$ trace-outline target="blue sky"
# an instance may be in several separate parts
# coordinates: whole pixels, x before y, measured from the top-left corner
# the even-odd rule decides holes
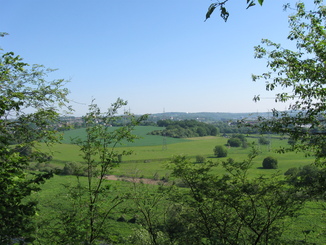
[[[282,110],[286,108],[284,104],[274,104],[273,99],[264,99],[257,104],[251,100],[257,93],[264,97],[273,97],[273,93],[266,92],[264,81],[251,82],[251,74],[258,74],[267,71],[266,60],[254,60],[254,46],[259,44],[262,37],[287,45],[288,24],[287,17],[291,12],[283,12],[282,5],[289,1],[279,1],[266,0],[263,6],[256,6],[246,10],[246,0],[231,0],[227,7],[230,12],[229,20],[225,23],[216,12],[211,19],[204,22],[206,11],[212,0],[123,0],[1,0],[0,31],[10,33],[5,37],[0,39],[0,47],[7,51],[13,51],[23,57],[25,62],[39,64],[59,69],[48,78],[63,78],[71,81],[67,85],[71,92],[70,96],[76,115],[83,115],[87,110],[87,106],[94,97],[101,108],[106,108],[119,97],[128,101],[128,108],[135,114],[170,112],[258,112],[267,111],[275,107]]]

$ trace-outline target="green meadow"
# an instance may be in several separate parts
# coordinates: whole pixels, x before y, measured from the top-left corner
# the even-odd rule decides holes
[[[228,138],[219,136],[213,137],[214,136],[183,139],[164,138],[160,136],[155,136],[147,135],[148,132],[158,128],[154,127],[136,127],[135,133],[141,138],[133,143],[120,146],[117,150],[122,151],[127,149],[133,151],[133,154],[129,156],[123,156],[122,162],[117,168],[112,171],[113,175],[150,178],[160,178],[169,176],[169,171],[165,168],[172,156],[181,154],[187,156],[195,164],[195,159],[197,155],[203,155],[207,160],[216,161],[222,161],[227,158],[217,158],[213,155],[213,148],[217,145],[226,145]],[[297,167],[309,164],[313,162],[313,157],[307,157],[302,153],[296,153],[292,152],[284,154],[277,154],[275,150],[288,145],[287,140],[277,136],[270,136],[271,145],[258,145],[258,141],[259,135],[255,137],[247,137],[248,142],[255,142],[260,152],[260,154],[254,159],[252,167],[249,173],[251,177],[256,177],[267,174],[267,175],[278,172],[282,175],[288,169],[292,167]],[[299,244],[326,244],[324,225],[326,212],[321,203],[315,202],[309,202],[301,212],[299,217],[289,221],[287,232],[283,235],[287,237],[307,242]],[[76,184],[76,177],[72,176],[59,176],[57,175],[45,183],[41,192],[35,194],[34,196],[40,203],[39,218],[44,216],[51,215],[51,205],[56,202],[62,201],[66,191],[63,185],[72,185]],[[63,168],[65,163],[70,162],[83,162],[77,145],[72,144],[71,138],[78,137],[85,137],[85,129],[69,130],[64,133],[64,140],[62,144],[56,144],[50,150],[44,145],[39,146],[53,153],[53,157],[51,164],[59,168]],[[115,222],[122,212],[126,218],[132,218],[131,214],[125,213],[126,207],[122,205],[113,213],[110,219],[113,234],[118,234],[123,237],[128,237],[136,226],[126,222]],[[232,158],[238,161],[245,159],[250,151],[250,147],[245,149],[241,148],[228,148],[228,157]],[[263,159],[267,156],[275,156],[278,160],[278,169],[274,170],[266,170],[261,168]],[[120,181],[106,181],[114,187],[113,192],[129,191],[133,188],[131,183]],[[213,169],[218,174],[223,174],[224,170],[220,167]],[[80,177],[80,181],[86,181],[86,178]],[[306,232],[311,229],[314,232]]]
[[[172,138],[164,138],[160,136],[147,135],[149,131],[160,129],[159,127],[145,126],[137,126],[134,132],[140,138],[131,143],[127,142],[116,149],[120,151],[128,150],[132,150],[133,154],[129,156],[123,156],[122,161],[119,167],[113,170],[112,174],[132,176],[136,173],[144,177],[151,178],[155,175],[163,176],[167,174],[166,164],[174,155],[184,155],[195,161],[196,155],[201,155],[212,161],[222,161],[229,157],[239,161],[245,159],[250,152],[251,148],[228,148],[228,156],[225,158],[216,158],[213,154],[213,148],[217,145],[226,145],[228,138],[217,136],[212,136],[182,139]],[[250,174],[257,176],[264,174],[269,174],[276,171],[283,173],[289,168],[302,166],[313,162],[313,158],[305,157],[304,153],[298,153],[292,152],[284,154],[279,154],[274,151],[282,147],[288,147],[287,140],[276,136],[270,137],[271,145],[258,145],[258,137],[247,137],[248,142],[255,142],[260,152],[260,153],[254,160]],[[63,143],[54,145],[51,149],[46,149],[53,152],[53,160],[50,162],[57,167],[62,168],[66,162],[82,162],[83,160],[80,154],[78,146],[72,143],[72,139],[78,137],[83,138],[86,136],[85,129],[77,129],[64,132]],[[268,156],[275,156],[278,160],[278,170],[267,170],[261,169],[263,159]],[[220,168],[216,171],[222,171]]]
[[[134,129],[133,133],[139,137],[140,138],[139,140],[135,140],[135,142],[124,142],[125,147],[126,146],[147,146],[162,145],[162,136],[152,135],[148,135],[149,132],[156,130],[162,130],[162,127],[148,126],[138,126]],[[66,144],[70,144],[73,143],[73,140],[78,137],[85,140],[86,134],[85,128],[81,128],[79,129],[75,129],[63,132],[63,138],[62,143]],[[187,139],[186,139],[169,138],[169,143],[176,143],[188,141]],[[110,127],[109,129],[113,131],[116,127]]]

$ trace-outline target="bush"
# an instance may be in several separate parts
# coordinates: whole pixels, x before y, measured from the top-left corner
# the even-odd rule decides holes
[[[75,162],[70,162],[66,163],[62,171],[61,172],[62,175],[76,175],[81,176],[85,175],[84,166],[83,168],[82,164]]]
[[[319,176],[321,176],[321,172],[319,168],[313,165],[305,165],[305,166],[298,168],[291,168],[284,173],[285,176],[287,176],[288,182],[298,187],[307,186],[312,186],[319,182]]]
[[[246,149],[246,147],[247,149],[249,145],[247,141],[243,141],[242,144],[242,148]]]
[[[205,157],[201,155],[197,155],[196,158],[196,162],[199,163],[204,163],[205,161]]]
[[[283,174],[287,177],[292,177],[297,175],[299,171],[299,169],[295,167],[293,167],[289,169]]]
[[[313,165],[305,165],[305,166],[297,168],[291,168],[284,173],[286,177],[287,182],[292,185],[301,190],[306,192],[310,197],[317,198],[323,198],[325,197],[325,193],[326,181],[325,183],[326,176],[326,172],[324,168],[319,168]]]
[[[227,144],[232,147],[238,147],[242,146],[243,148],[247,148],[248,146],[247,140],[243,134],[235,134],[228,140]]]
[[[215,146],[214,151],[214,155],[217,157],[226,157],[227,155],[227,150],[224,146],[218,145],[219,146]]]
[[[270,142],[268,139],[262,136],[263,137],[260,137],[258,141],[260,143],[258,144],[264,145],[268,145]]]
[[[234,147],[240,147],[242,145],[242,141],[238,138],[232,137],[234,138],[230,138],[227,143],[229,146]]]
[[[262,164],[264,169],[277,169],[278,167],[278,162],[276,158],[270,156],[268,157],[267,157],[264,159]]]

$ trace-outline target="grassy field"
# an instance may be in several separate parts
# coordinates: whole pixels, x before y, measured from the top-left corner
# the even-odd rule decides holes
[[[150,131],[158,128],[155,127],[137,127],[135,133],[142,138],[131,144],[119,147],[118,150],[133,150],[134,154],[123,157],[122,162],[119,167],[113,170],[112,174],[119,175],[152,178],[155,176],[159,178],[165,177],[169,175],[166,165],[173,156],[181,154],[188,156],[194,163],[196,155],[201,155],[212,161],[222,161],[227,158],[216,158],[213,154],[213,148],[217,145],[225,145],[228,139],[223,137],[206,137],[183,139],[177,139],[167,138],[165,147],[163,147],[163,137],[145,135]],[[266,174],[278,172],[282,174],[288,169],[292,167],[297,167],[309,164],[313,162],[313,158],[306,158],[303,153],[293,153],[279,154],[274,151],[280,147],[287,146],[287,140],[275,136],[270,138],[272,144],[258,146],[260,153],[256,158],[249,173],[251,177],[255,177]],[[289,223],[289,228],[285,236],[316,244],[326,244],[324,224],[326,212],[320,203],[312,202],[307,204],[306,208],[302,211],[299,217]],[[53,201],[65,195],[65,189],[63,186],[69,184],[76,184],[76,177],[72,176],[56,176],[45,183],[41,192],[35,194],[34,196],[40,203],[40,217],[48,213]],[[62,168],[66,162],[82,162],[78,146],[71,144],[70,138],[78,136],[84,137],[86,132],[82,129],[67,131],[64,137],[66,143],[54,145],[51,150],[53,153],[53,159],[51,163],[56,166]],[[122,212],[129,218],[127,213],[124,213],[124,206],[117,208],[117,213],[113,215],[111,223],[113,233],[119,233],[126,237],[130,235],[135,225],[127,223],[116,222],[115,221]],[[239,161],[245,159],[250,151],[250,148],[245,149],[241,148],[228,148],[228,156]],[[261,168],[263,159],[267,156],[273,156],[277,158],[279,167],[277,170],[266,170]],[[118,181],[107,181],[112,184],[117,192],[128,191],[132,188],[130,183]],[[223,170],[220,166],[213,170],[218,174],[222,174]],[[249,142],[258,142],[258,137],[248,137]]]
[[[134,134],[141,138],[132,143],[126,142],[124,142],[125,146],[147,146],[162,145],[163,141],[163,140],[162,136],[152,135],[148,135],[149,132],[156,130],[162,130],[162,127],[148,126],[136,126],[133,132],[133,134]],[[86,133],[85,128],[81,128],[79,129],[75,129],[67,131],[65,131],[63,135],[63,139],[62,143],[67,144],[71,144],[75,138],[80,137],[78,138],[85,139],[86,135]],[[168,144],[183,142],[189,141],[187,139],[175,138],[169,138],[168,140]],[[113,131],[113,130],[117,128],[115,127],[108,128]]]
[[[136,173],[147,178],[152,178],[154,175],[162,177],[169,173],[165,167],[167,162],[175,155],[185,155],[195,161],[196,155],[201,155],[212,161],[224,161],[226,158],[215,158],[213,154],[213,148],[217,145],[225,145],[228,139],[224,137],[213,137],[213,136],[184,139],[166,138],[166,145],[163,145],[163,136],[157,136],[147,135],[148,132],[161,128],[157,127],[142,127],[140,126],[133,132],[141,138],[132,143],[129,143],[118,148],[119,151],[128,150],[132,150],[133,154],[129,156],[123,156],[122,162],[118,168],[114,169],[113,174],[120,175],[133,175]],[[254,161],[250,173],[254,176],[273,173],[276,171],[283,173],[289,168],[302,166],[311,163],[314,159],[305,157],[303,153],[293,153],[279,154],[275,152],[276,149],[287,146],[287,140],[275,136],[270,138],[272,144],[268,145],[259,145],[257,146],[261,153]],[[66,162],[82,162],[78,146],[71,143],[71,138],[80,137],[85,137],[85,129],[77,129],[65,132],[63,144],[54,145],[51,150],[53,153],[53,159],[51,163],[57,167],[62,168]],[[245,159],[250,151],[250,147],[246,149],[240,148],[229,148],[227,158],[232,158],[238,161]],[[274,156],[278,159],[279,167],[277,170],[267,170],[261,169],[262,161],[266,156]],[[258,138],[248,137],[248,142],[258,142]],[[218,173],[223,170],[217,169]]]

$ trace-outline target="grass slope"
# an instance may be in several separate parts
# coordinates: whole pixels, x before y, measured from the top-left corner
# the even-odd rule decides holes
[[[156,130],[160,130],[164,129],[162,127],[146,126],[136,126],[133,132],[133,134],[137,135],[140,139],[141,140],[137,140],[133,143],[125,142],[124,146],[145,146],[162,145],[163,141],[163,137],[162,136],[152,135],[148,135],[149,132]],[[72,144],[73,140],[73,139],[78,137],[82,139],[86,139],[86,132],[85,128],[81,128],[79,129],[75,129],[63,132],[63,139],[62,143],[67,144]],[[167,142],[165,143],[170,144],[189,141],[187,139],[175,138],[168,138]],[[115,127],[110,127],[110,131],[111,129],[112,131],[117,128]]]
[[[118,168],[114,169],[113,174],[122,175],[133,175],[137,174],[151,179],[154,175],[162,177],[169,173],[166,169],[165,164],[175,155],[185,155],[195,161],[196,155],[201,155],[212,161],[222,161],[227,158],[214,158],[213,149],[216,145],[225,145],[228,139],[224,137],[215,137],[211,136],[185,139],[179,139],[167,138],[165,147],[162,146],[162,136],[152,137],[145,134],[156,127],[137,127],[136,133],[143,138],[139,139],[135,143],[128,146],[123,146],[116,149],[120,151],[127,150],[132,150],[133,154],[129,156],[124,156],[121,164]],[[269,146],[263,145],[258,146],[261,153],[254,161],[250,173],[253,176],[259,176],[263,174],[269,174],[277,171],[282,174],[288,169],[292,167],[297,167],[310,164],[314,159],[305,157],[303,153],[296,153],[292,152],[285,154],[278,154],[273,150],[287,146],[287,140],[282,140],[277,137],[270,137],[271,143]],[[62,168],[66,162],[82,162],[83,160],[80,154],[78,146],[71,144],[58,144],[53,146],[52,150],[54,154],[53,159],[51,163]],[[228,158],[231,157],[237,161],[241,161],[247,158],[250,148],[245,149],[241,148],[228,148]],[[278,159],[279,167],[277,170],[267,170],[261,169],[263,159],[268,156],[274,156]],[[71,137],[78,134],[78,132],[85,133],[85,130],[72,130],[67,132],[66,137]],[[258,142],[258,137],[256,138],[248,138],[248,142]],[[217,169],[216,172],[221,172],[223,169]]]

